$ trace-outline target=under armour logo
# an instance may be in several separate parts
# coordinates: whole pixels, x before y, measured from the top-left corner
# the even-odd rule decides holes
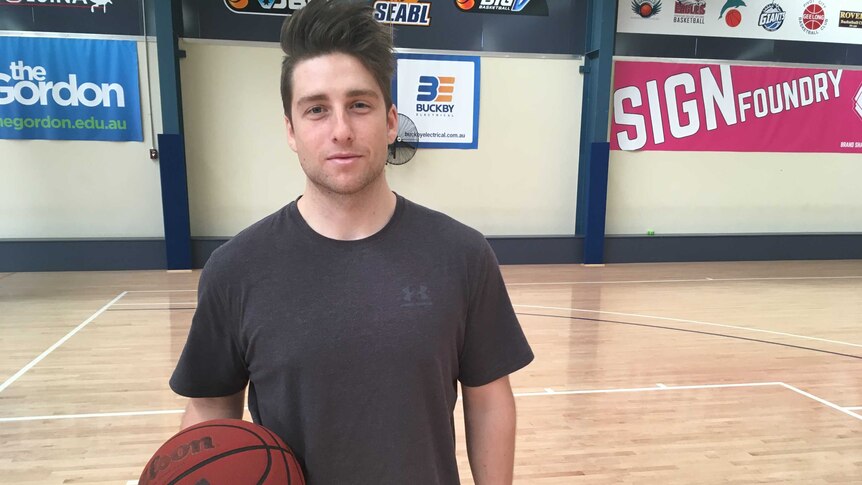
[[[425,285],[420,285],[415,291],[413,287],[408,286],[402,289],[402,307],[429,306],[433,304],[430,295],[429,290]]]

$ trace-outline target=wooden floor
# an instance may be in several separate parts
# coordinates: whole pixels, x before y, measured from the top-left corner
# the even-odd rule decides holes
[[[819,484],[862,483],[862,261],[615,265],[596,269],[574,265],[505,267],[504,274],[522,323],[537,356],[534,364],[511,377],[519,412],[515,483],[560,484],[731,484],[770,483]],[[166,383],[181,349],[194,311],[198,273],[132,272],[0,274],[0,484],[93,483],[123,485],[136,480],[144,463],[165,439],[176,431],[184,401],[169,390]],[[464,483],[472,483],[464,450],[463,425],[459,424],[458,456]]]

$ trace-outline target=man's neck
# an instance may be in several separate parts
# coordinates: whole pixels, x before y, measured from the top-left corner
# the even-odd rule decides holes
[[[396,208],[397,198],[383,179],[382,183],[375,184],[356,194],[344,195],[325,193],[309,182],[303,195],[297,203],[297,207],[303,218],[314,231],[321,235],[331,239],[348,241],[364,239],[373,235],[383,229],[392,217]]]

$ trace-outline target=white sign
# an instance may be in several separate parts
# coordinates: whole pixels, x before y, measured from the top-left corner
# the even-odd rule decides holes
[[[413,121],[417,128],[420,148],[455,148],[478,149],[478,130],[480,63],[479,57],[417,54],[398,54],[396,90],[395,96],[398,112],[405,115]]]
[[[853,0],[618,0],[617,31],[623,33],[680,35],[691,36],[724,37],[854,44],[862,44],[862,6],[862,0]]]

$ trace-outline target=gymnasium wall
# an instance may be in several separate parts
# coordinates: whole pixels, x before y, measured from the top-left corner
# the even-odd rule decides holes
[[[574,233],[582,80],[578,70],[583,61],[570,57],[528,58],[482,56],[479,150],[455,150],[423,149],[406,165],[387,168],[387,176],[394,190],[416,202],[441,210],[488,235],[561,235]],[[229,237],[296,198],[303,191],[305,180],[296,157],[287,145],[278,87],[281,53],[277,45],[195,40],[181,43],[187,55],[181,62],[192,237]]]
[[[0,140],[0,223],[0,239],[73,238],[159,238],[164,237],[158,164],[149,159],[148,151],[151,146],[150,118],[146,78],[145,47],[143,41],[138,41],[139,78],[144,142],[112,142],[33,140]],[[152,40],[149,51],[155,130],[161,132],[161,119],[156,48]]]
[[[807,233],[862,232],[862,199],[858,184],[862,177],[862,156],[851,154],[742,153],[703,152],[612,151],[610,155],[608,194],[607,231],[609,235],[644,234],[651,229],[657,234]]]

